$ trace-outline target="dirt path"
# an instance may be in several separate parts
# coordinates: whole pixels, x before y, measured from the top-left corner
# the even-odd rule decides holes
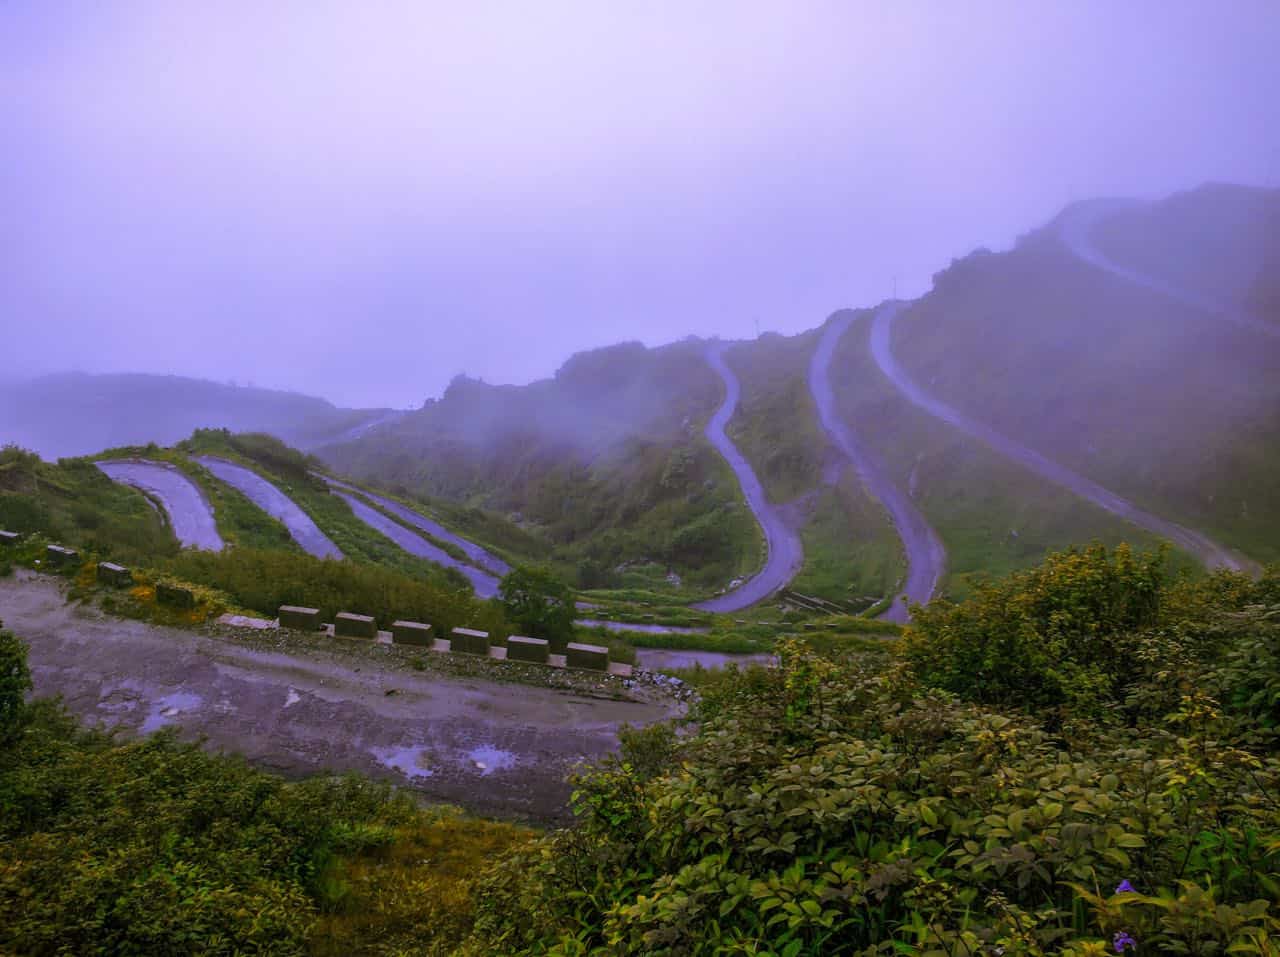
[[[1059,235],[1066,248],[1076,257],[1090,265],[1188,306],[1221,321],[1226,321],[1273,339],[1280,339],[1280,326],[1265,321],[1238,308],[1205,298],[1160,279],[1128,268],[1110,259],[1092,242],[1091,233],[1096,225],[1113,213],[1137,205],[1137,201],[1113,200],[1102,200],[1081,204],[1062,219]]]
[[[1140,527],[1172,542],[1197,558],[1208,567],[1254,572],[1259,570],[1257,563],[1220,545],[1201,533],[1155,515],[1142,509],[1084,476],[1054,461],[929,395],[910,378],[893,356],[891,346],[892,323],[901,311],[902,303],[889,303],[878,311],[872,324],[871,339],[872,353],[881,370],[910,402],[937,418],[973,436],[999,453],[1063,488]]]
[[[706,426],[705,435],[734,471],[745,497],[765,536],[767,553],[765,565],[758,573],[738,588],[712,599],[693,605],[696,609],[720,613],[736,611],[757,603],[789,582],[799,571],[803,563],[803,551],[799,535],[789,527],[778,510],[768,502],[761,484],[750,465],[728,438],[725,429],[735,411],[740,395],[740,384],[723,359],[723,345],[713,344],[707,348],[706,359],[725,384],[726,392],[725,400]]]
[[[183,546],[219,552],[225,545],[218,532],[212,508],[200,488],[175,466],[143,459],[122,459],[96,462],[97,467],[114,481],[137,488],[157,499],[165,509],[175,536]]]
[[[313,473],[331,486],[361,495],[402,520],[424,531],[438,540],[448,542],[462,549],[473,564],[499,578],[511,572],[511,566],[482,547],[458,535],[421,513],[384,496],[318,473]]]
[[[319,529],[311,518],[279,489],[252,470],[215,456],[199,455],[192,458],[221,480],[236,488],[260,508],[284,524],[295,541],[308,553],[318,558],[343,558],[342,551]]]
[[[889,513],[903,545],[907,563],[907,576],[904,588],[880,618],[901,623],[909,619],[908,605],[902,600],[923,604],[932,598],[945,567],[946,553],[941,540],[910,496],[895,484],[881,461],[862,444],[837,411],[829,376],[831,360],[837,346],[854,318],[850,312],[827,326],[811,360],[809,371],[810,390],[817,408],[821,425],[849,463],[853,465],[871,496],[880,501]]]
[[[268,637],[252,640],[196,633],[107,617],[93,609],[65,604],[62,581],[21,570],[0,582],[0,621],[28,642],[36,695],[62,695],[69,709],[88,724],[118,725],[127,733],[145,733],[174,724],[185,739],[203,738],[209,750],[240,753],[260,767],[292,775],[355,770],[403,784],[431,799],[460,804],[480,813],[548,821],[564,819],[568,790],[563,778],[575,762],[600,756],[616,748],[619,723],[643,724],[671,716],[676,706],[667,699],[620,701],[538,687],[447,677],[411,670],[393,647],[318,638]]]

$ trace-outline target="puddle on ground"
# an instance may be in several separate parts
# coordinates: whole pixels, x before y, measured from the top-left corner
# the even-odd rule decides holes
[[[201,696],[188,692],[178,691],[160,698],[152,703],[148,713],[139,730],[143,734],[149,734],[172,722],[173,718],[182,713],[191,711],[199,707],[202,702]]]
[[[420,744],[406,747],[382,747],[369,749],[371,754],[384,766],[399,771],[410,779],[432,777],[435,771],[422,765],[429,763],[430,755]]]
[[[766,653],[728,653],[708,651],[640,648],[636,650],[636,663],[639,668],[651,671],[662,671],[666,669],[693,668],[696,664],[708,670],[721,669],[730,664],[745,667],[755,664],[769,666],[774,662],[774,655]]]
[[[490,745],[483,745],[468,752],[467,756],[474,768],[480,772],[483,777],[495,771],[511,769],[515,764],[515,755],[511,752],[499,749]]]

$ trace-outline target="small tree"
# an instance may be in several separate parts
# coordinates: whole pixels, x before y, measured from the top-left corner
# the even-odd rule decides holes
[[[549,571],[540,567],[518,566],[501,581],[499,593],[507,618],[527,636],[546,639],[558,644],[571,640],[573,636],[574,602],[569,588]]]
[[[6,739],[16,727],[25,706],[24,695],[32,686],[27,660],[27,646],[11,632],[4,629],[0,621],[0,741]]]

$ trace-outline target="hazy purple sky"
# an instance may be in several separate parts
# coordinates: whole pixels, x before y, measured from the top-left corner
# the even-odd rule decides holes
[[[548,376],[570,352],[629,338],[656,344],[693,334],[741,338],[760,328],[792,332],[815,326],[838,307],[872,304],[892,292],[922,293],[935,270],[977,245],[1004,246],[1072,199],[1099,193],[1158,194],[1212,179],[1280,186],[1280,2],[877,2],[512,2],[177,0],[7,0],[0,5],[0,365],[32,374],[61,369],[170,372],[310,391],[346,404],[417,404],[462,371],[499,383]]]

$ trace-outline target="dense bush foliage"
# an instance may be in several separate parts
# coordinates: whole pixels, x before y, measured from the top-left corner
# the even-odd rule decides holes
[[[704,690],[698,734],[684,739],[650,737],[577,781],[578,828],[549,836],[493,867],[483,891],[473,953],[798,954],[882,953],[1013,954],[1152,952],[1273,954],[1280,939],[1280,765],[1272,732],[1280,693],[1280,610],[1274,573],[1257,585],[1227,574],[1195,586],[1164,581],[1157,557],[1091,550],[1054,557],[1043,569],[997,586],[967,607],[938,609],[907,633],[908,656],[890,669],[867,657],[823,658],[799,643],[783,643],[781,668],[729,674]],[[931,685],[957,680],[937,663],[950,651],[982,663],[967,641],[1002,644],[1029,687],[1024,709],[1013,707],[1012,692],[986,681],[962,691],[973,699],[1000,698],[1002,711]],[[1063,692],[1065,668],[1077,668],[1095,687],[1084,697]],[[1047,654],[1032,654],[1030,626],[1046,627]],[[1116,648],[1106,652],[1089,642],[1094,628]]]
[[[31,688],[31,679],[27,661],[26,647],[13,633],[4,629],[0,621],[0,743],[4,743],[17,727],[23,710],[25,693]]]
[[[211,756],[166,734],[122,745],[101,734],[82,732],[48,701],[23,708],[19,734],[0,741],[0,953],[31,955],[76,954],[446,954],[453,951],[470,927],[469,881],[482,860],[526,838],[518,828],[468,819],[447,810],[427,812],[386,788],[353,778],[287,783],[230,758]]]
[[[545,639],[559,647],[572,640],[574,633],[575,601],[569,588],[546,569],[528,566],[518,566],[501,580],[499,594],[507,619],[525,636]]]
[[[479,601],[466,588],[450,588],[378,566],[318,559],[303,553],[239,548],[216,553],[186,550],[166,563],[165,569],[177,578],[219,589],[242,606],[272,617],[283,603],[320,608],[325,621],[341,610],[374,616],[385,630],[398,618],[432,623],[437,634],[447,635],[454,626],[483,628],[502,638],[510,632],[498,604]]]

